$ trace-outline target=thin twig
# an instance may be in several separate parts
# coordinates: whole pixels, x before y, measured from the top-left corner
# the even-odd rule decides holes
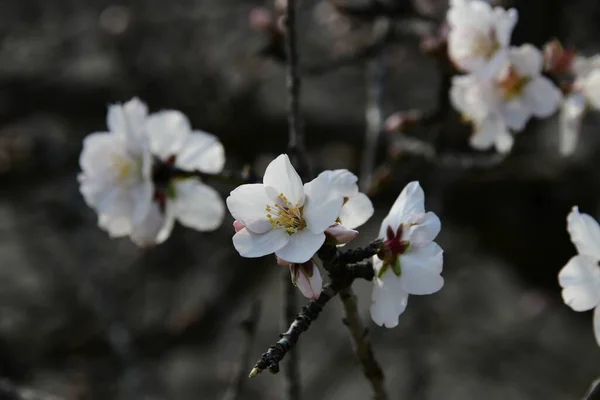
[[[243,329],[245,336],[245,340],[241,354],[240,362],[236,370],[235,378],[231,380],[230,384],[222,400],[235,400],[239,399],[243,391],[246,380],[246,368],[249,363],[256,334],[256,328],[260,319],[261,305],[259,301],[255,301],[251,308],[249,315],[241,324],[241,328]]]
[[[365,145],[361,167],[360,180],[361,190],[366,191],[371,185],[375,162],[378,139],[382,129],[383,121],[383,93],[385,82],[385,40],[374,39],[373,42],[379,42],[379,46],[377,50],[377,57],[366,64],[366,95],[365,120],[366,124],[365,137]],[[378,18],[373,25],[373,32],[372,36],[375,38],[387,38],[390,27],[390,21],[386,18]]]
[[[357,301],[355,294],[351,287],[340,290],[340,299],[343,305],[345,313],[344,323],[347,327],[352,338],[354,350],[359,360],[362,365],[364,374],[370,382],[374,395],[374,400],[386,400],[388,397],[385,387],[383,370],[375,358],[371,344],[367,334],[368,332],[364,326],[358,312]]]
[[[284,330],[289,326],[290,322],[295,320],[296,315],[296,311],[298,307],[297,295],[295,286],[291,283],[290,274],[288,268],[282,268],[282,284],[284,292],[284,297],[281,321],[281,329]],[[301,398],[300,385],[299,356],[299,351],[295,351],[290,354],[287,363],[287,367],[284,372],[284,400],[297,400]]]

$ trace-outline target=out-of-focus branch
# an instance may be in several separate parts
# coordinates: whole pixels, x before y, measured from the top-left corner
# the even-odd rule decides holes
[[[259,301],[257,301],[252,305],[249,316],[240,324],[245,336],[245,340],[241,355],[240,361],[234,378],[231,382],[222,400],[238,400],[242,394],[246,380],[246,367],[249,363],[256,334],[256,328],[260,319],[261,305]]]
[[[600,379],[599,379],[594,382],[593,382],[589,391],[587,394],[584,398],[584,400],[600,400]]]
[[[22,389],[18,388],[14,385],[8,380],[4,379],[0,379],[0,399],[5,400],[63,400],[56,396],[41,392],[31,389]]]

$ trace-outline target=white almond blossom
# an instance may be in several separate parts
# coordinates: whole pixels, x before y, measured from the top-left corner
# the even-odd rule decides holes
[[[224,215],[224,205],[217,192],[194,178],[180,179],[175,176],[188,176],[194,172],[217,173],[222,170],[224,162],[224,149],[215,137],[202,132],[192,132],[184,115],[175,111],[166,111],[149,115],[146,104],[135,98],[122,105],[109,106],[107,121],[109,132],[94,133],[85,138],[80,161],[82,172],[79,176],[80,190],[89,206],[95,209],[98,214],[98,225],[113,237],[130,236],[133,242],[144,247],[154,245],[163,241],[170,235],[175,218],[187,226],[203,231],[216,229],[221,223]]]
[[[379,256],[375,256],[373,260],[376,277],[372,296],[371,317],[376,324],[390,328],[397,326],[399,317],[406,309],[409,294],[418,295],[432,294],[440,290],[445,282],[441,275],[443,264],[443,251],[438,244],[433,241],[441,229],[441,222],[434,212],[425,212],[424,203],[424,192],[417,181],[408,184],[396,200],[381,226],[379,237],[385,241],[384,249]]]
[[[556,112],[562,100],[562,93],[550,80],[542,75],[543,60],[541,52],[531,45],[510,48],[509,61],[491,80],[482,80],[473,75],[459,76],[454,78],[450,94],[452,104],[465,118],[473,123],[474,132],[470,140],[471,147],[482,150],[495,146],[499,152],[506,153],[512,148],[513,138],[510,132],[521,132],[531,117],[546,118]]]
[[[489,77],[502,67],[507,58],[512,32],[518,20],[518,12],[514,9],[505,10],[499,7],[492,7],[488,2],[473,0],[451,0],[447,15],[447,19],[450,29],[448,36],[448,47],[449,57],[462,72],[475,73],[481,77]]]
[[[558,277],[559,283],[562,288],[562,296],[565,303],[575,311],[585,311],[594,309],[593,325],[596,341],[600,346],[600,226],[594,218],[587,214],[581,214],[575,205],[567,218],[567,229],[578,253],[576,256],[572,257],[559,273]]]
[[[154,186],[151,178],[152,172],[152,161],[145,131],[147,106],[139,100],[135,98],[124,104],[116,104],[109,107],[107,117],[108,131],[89,134],[84,140],[79,162],[82,170],[78,177],[81,192],[87,204],[98,213],[98,225],[112,237],[131,236],[132,240],[140,245],[146,245],[156,233],[156,227],[148,223],[148,218],[153,215],[152,205]]]
[[[311,259],[324,242],[326,237],[324,232],[340,215],[343,199],[331,186],[327,178],[319,177],[303,185],[300,177],[295,170],[286,154],[282,154],[267,166],[262,184],[245,184],[232,191],[226,202],[230,212],[236,220],[245,226],[232,237],[234,246],[241,256],[253,258],[273,253],[278,257],[290,263],[304,263]]]
[[[357,176],[345,169],[340,169],[336,170],[327,170],[322,172],[318,177],[328,179],[333,190],[337,191],[344,199],[344,203],[339,215],[338,220],[343,226],[350,229],[354,229],[362,225],[373,215],[374,211],[372,203],[366,194],[360,193],[357,182],[358,180]]]
[[[224,149],[217,137],[201,131],[193,131],[186,116],[179,111],[166,110],[148,116],[147,131],[152,155],[157,159],[154,176],[156,187],[154,207],[160,210],[159,214],[162,220],[162,227],[156,238],[156,243],[161,243],[170,235],[176,219],[184,226],[201,231],[211,231],[217,229],[223,221],[225,210],[222,198],[216,190],[200,181],[198,177],[182,177],[185,173],[198,171],[207,174],[216,174],[221,172],[225,162]]]
[[[573,153],[577,144],[583,118],[587,110],[591,108],[596,111],[600,110],[600,54],[589,58],[583,57],[575,57],[572,66],[572,71],[575,77],[570,93],[566,98],[561,108],[559,130],[560,134],[559,139],[559,149],[562,155],[569,155]]]

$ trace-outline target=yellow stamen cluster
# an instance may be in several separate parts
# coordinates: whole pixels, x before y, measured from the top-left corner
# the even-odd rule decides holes
[[[117,180],[120,185],[125,187],[129,186],[132,182],[138,179],[141,175],[141,168],[135,160],[132,160],[117,154],[111,154],[111,166],[116,175]]]
[[[500,47],[500,43],[496,40],[494,32],[490,32],[489,35],[482,34],[478,34],[475,40],[473,41],[472,50],[474,54],[479,55],[485,58],[490,58]]]
[[[306,223],[302,216],[303,207],[298,205],[292,205],[283,193],[280,193],[277,197],[277,202],[272,206],[268,205],[264,208],[267,213],[266,217],[269,221],[273,229],[285,229],[290,235],[298,232],[306,227]]]
[[[505,100],[509,100],[519,96],[522,94],[527,84],[528,84],[531,78],[520,76],[514,67],[510,66],[507,75],[498,83],[501,89]]]

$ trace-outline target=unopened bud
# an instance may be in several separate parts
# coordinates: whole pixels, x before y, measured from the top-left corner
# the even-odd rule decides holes
[[[325,232],[327,239],[333,242],[337,245],[347,244],[358,236],[359,232],[355,230],[347,228],[337,222],[327,228]]]

